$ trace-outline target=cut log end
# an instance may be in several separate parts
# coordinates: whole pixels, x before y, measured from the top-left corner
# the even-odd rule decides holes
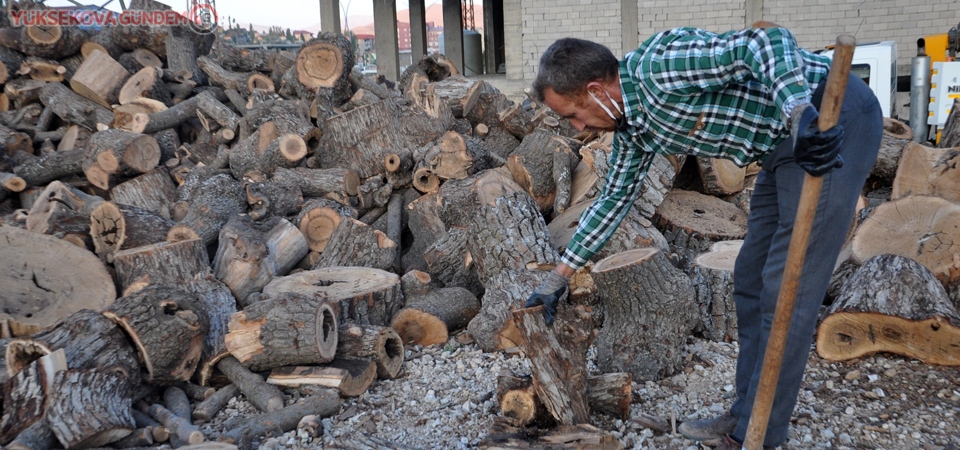
[[[394,318],[390,326],[395,329],[404,343],[411,343],[424,346],[446,343],[448,337],[448,330],[446,324],[436,316],[420,311],[412,309],[403,309]]]
[[[426,168],[420,168],[414,173],[413,182],[414,187],[420,192],[425,193],[438,192],[440,185],[439,177],[430,169]]]
[[[179,242],[196,239],[200,239],[200,235],[196,231],[189,227],[184,225],[176,225],[170,229],[167,235],[167,241],[172,242]]]
[[[258,73],[253,73],[247,79],[247,89],[251,92],[258,91],[275,92],[275,84],[268,76]]]
[[[880,352],[890,352],[903,355],[910,355],[931,364],[954,366],[960,365],[960,356],[957,352],[941,351],[946,348],[956,348],[960,340],[960,328],[936,317],[920,321],[916,321],[877,313],[836,313],[825,318],[817,331],[817,351],[824,358],[831,361],[842,361],[866,356]]]
[[[343,57],[342,50],[332,43],[320,42],[299,50],[296,60],[296,69],[297,79],[305,86],[312,89],[323,87],[329,88],[334,87],[336,83],[343,74]]]
[[[322,252],[325,248],[333,232],[339,224],[342,216],[336,211],[331,208],[322,207],[312,209],[300,220],[299,229],[307,240],[309,248],[313,251],[318,252]]]
[[[642,248],[619,253],[606,258],[596,265],[593,270],[596,272],[600,272],[613,270],[628,266],[646,260],[660,251],[656,248]]]
[[[279,148],[284,158],[290,161],[299,161],[305,157],[306,157],[308,151],[307,146],[303,139],[299,135],[293,134],[288,134],[278,138],[280,139]]]

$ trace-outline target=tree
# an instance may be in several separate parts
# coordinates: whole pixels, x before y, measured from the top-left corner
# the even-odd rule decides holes
[[[293,42],[294,40],[293,36],[290,29],[288,27],[286,30],[286,37],[288,42]]]

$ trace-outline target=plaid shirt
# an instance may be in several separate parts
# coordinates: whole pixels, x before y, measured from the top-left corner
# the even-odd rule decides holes
[[[654,35],[620,62],[620,87],[624,98],[627,130],[617,132],[610,159],[610,167],[603,192],[581,216],[579,227],[561,258],[562,262],[573,268],[582,267],[610,238],[639,194],[641,184],[656,154],[687,154],[705,157],[730,159],[740,166],[761,161],[789,135],[787,128],[789,114],[795,105],[810,101],[812,92],[828,72],[830,59],[799,48],[791,32],[783,28],[751,29],[717,34],[693,28],[678,28]]]

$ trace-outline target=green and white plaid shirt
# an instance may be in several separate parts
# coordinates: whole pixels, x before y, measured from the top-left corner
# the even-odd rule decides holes
[[[581,216],[579,226],[560,260],[572,268],[582,267],[608,241],[639,194],[641,184],[656,154],[689,154],[698,156],[729,159],[741,166],[761,161],[788,136],[787,122],[794,105],[810,101],[813,90],[826,76],[831,59],[799,48],[791,31],[782,28],[750,29],[719,34],[692,28],[677,28],[654,35],[620,62],[620,85],[624,100],[628,129],[617,132],[610,159],[610,167],[603,192]]]

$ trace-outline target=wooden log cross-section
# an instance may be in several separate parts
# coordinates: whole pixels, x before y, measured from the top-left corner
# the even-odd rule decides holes
[[[114,254],[113,260],[119,292],[126,295],[149,285],[186,285],[198,274],[202,274],[209,270],[208,257],[205,246],[199,239],[176,242],[162,242],[120,251]]]
[[[370,387],[377,377],[376,365],[372,360],[364,358],[338,358],[328,363],[317,366],[286,366],[273,369],[267,379],[267,383],[280,386],[291,387],[298,387],[302,385],[310,385],[323,386],[337,389],[342,397],[356,397],[363,394]]]
[[[734,240],[743,239],[747,230],[747,216],[745,212],[733,204],[712,196],[701,194],[697,192],[674,189],[669,192],[658,207],[654,222],[663,232],[664,236],[672,246],[672,250],[690,259],[708,250],[713,243],[724,240]]]
[[[428,291],[420,295],[410,296],[405,297],[405,307],[397,312],[391,323],[391,327],[395,329],[404,343],[411,343],[425,346],[445,343],[452,333],[466,327],[470,320],[476,315],[480,308],[480,303],[476,296],[466,289],[461,287],[447,287]]]
[[[152,244],[165,241],[168,230],[176,223],[170,219],[140,208],[104,201],[90,215],[91,225],[90,234],[93,240],[95,252],[105,261],[109,263],[113,262],[114,256],[118,251]]]
[[[347,322],[340,324],[336,356],[338,358],[350,357],[355,358],[371,358],[375,361],[378,379],[393,379],[399,377],[404,361],[404,351],[402,339],[393,328],[366,324],[366,325]]]
[[[910,142],[902,149],[892,186],[891,201],[912,195],[923,195],[934,196],[953,201],[960,201],[960,170],[956,167],[960,159],[960,147],[954,148],[931,148],[918,143]]]
[[[533,422],[548,424],[553,421],[537,397],[534,388],[532,378],[528,376],[522,377],[515,376],[508,371],[503,371],[498,375],[497,398],[503,416],[514,426],[527,426]],[[587,401],[591,412],[599,412],[624,421],[628,418],[632,395],[631,386],[632,376],[628,373],[611,373],[598,375],[590,375],[587,382]]]

